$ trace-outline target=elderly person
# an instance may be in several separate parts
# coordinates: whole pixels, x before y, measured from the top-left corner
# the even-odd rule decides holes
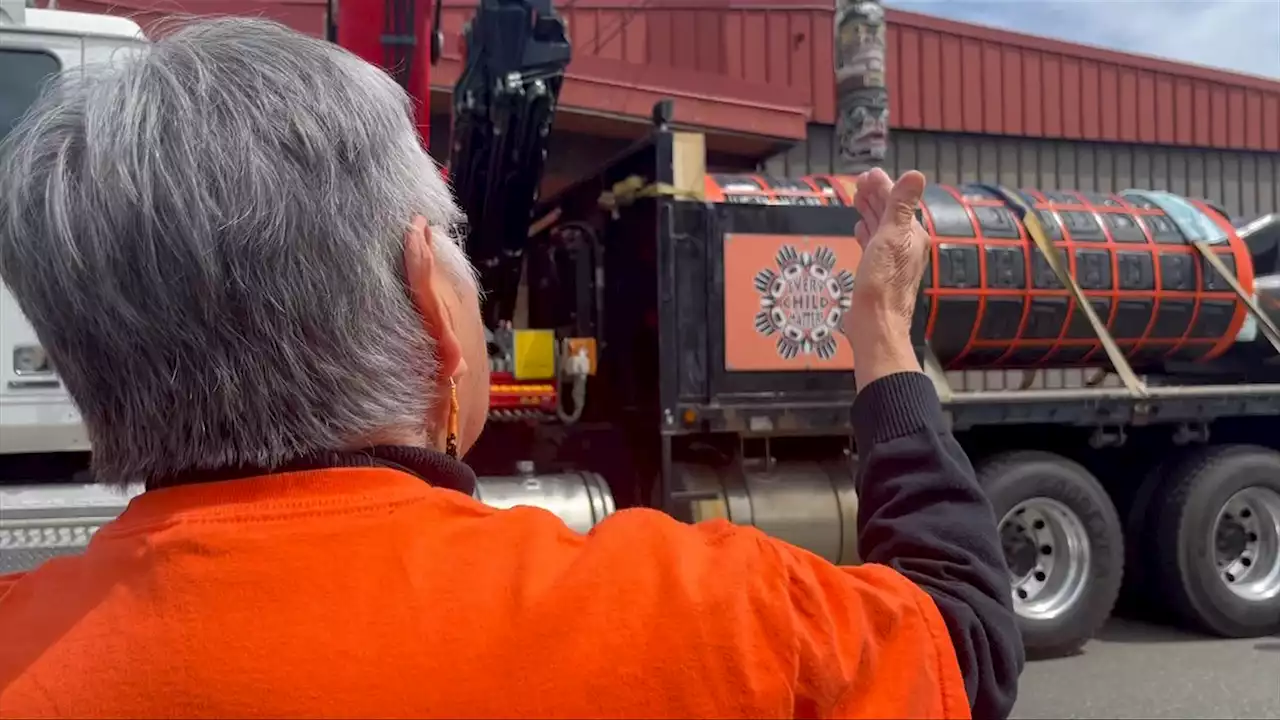
[[[60,81],[7,139],[0,179],[0,271],[56,364],[92,435],[94,472],[105,483],[145,482],[148,488],[78,556],[54,560],[25,575],[0,578],[0,717],[742,717],[1001,717],[1010,711],[1022,658],[993,517],[961,452],[941,425],[938,401],[912,354],[907,331],[927,239],[913,216],[925,179],[871,173],[859,185],[864,256],[847,330],[859,360],[859,398],[853,410],[862,465],[861,542],[869,564],[843,569],[751,529],[715,522],[690,527],[652,510],[624,510],[581,537],[542,509],[494,510],[471,498],[475,477],[459,460],[481,431],[487,408],[487,363],[474,276],[450,229],[459,213],[411,124],[406,97],[388,77],[337,47],[258,20],[197,23],[156,43],[143,57]]]

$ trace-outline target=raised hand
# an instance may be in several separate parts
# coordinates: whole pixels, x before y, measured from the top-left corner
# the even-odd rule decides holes
[[[915,216],[926,181],[921,173],[909,170],[895,183],[879,168],[858,177],[855,206],[863,218],[854,230],[863,253],[856,275],[852,303],[843,322],[844,331],[851,344],[855,360],[857,384],[860,389],[876,379],[899,372],[921,371],[910,341],[911,321],[929,247],[929,236]]]

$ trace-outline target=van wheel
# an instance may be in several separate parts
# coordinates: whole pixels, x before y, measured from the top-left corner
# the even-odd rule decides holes
[[[1152,527],[1157,553],[1153,563],[1153,577],[1173,612],[1186,624],[1223,637],[1258,637],[1280,632],[1280,453],[1264,448],[1248,446],[1224,446],[1200,450],[1172,474],[1161,499],[1153,503]]]
[[[1124,560],[1123,535],[1115,507],[1097,479],[1077,463],[1050,453],[1027,451],[996,456],[983,464],[978,477],[995,510],[1012,585],[1013,603],[1028,654],[1038,656],[1059,656],[1074,653],[1096,633],[1113,610],[1121,584]]]

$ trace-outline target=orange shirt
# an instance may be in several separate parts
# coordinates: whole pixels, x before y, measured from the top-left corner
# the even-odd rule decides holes
[[[753,530],[715,521],[689,527],[648,509],[621,511],[581,537],[545,511],[531,508],[497,511],[452,490],[433,488],[414,476],[384,468],[344,468],[175,487],[146,493],[95,536],[86,554],[54,560],[23,576],[0,577],[0,717],[411,717],[598,718],[969,717],[968,702],[948,632],[930,597],[892,569],[874,565],[840,569]]]

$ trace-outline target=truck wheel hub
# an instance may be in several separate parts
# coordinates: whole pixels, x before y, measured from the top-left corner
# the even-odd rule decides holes
[[[1036,568],[1039,553],[1033,536],[1029,530],[1020,523],[1009,523],[1001,529],[1003,549],[1011,574],[1016,578],[1023,578],[1031,574]]]
[[[1219,578],[1229,590],[1240,598],[1253,602],[1268,601],[1280,596],[1280,493],[1269,488],[1254,486],[1238,491],[1222,506],[1215,520],[1212,537]]]
[[[1070,610],[1082,596],[1087,583],[1090,560],[1090,544],[1084,524],[1076,514],[1059,501],[1048,498],[1032,498],[1019,503],[1006,514],[1001,522],[1001,535],[1005,558],[1010,570],[1015,611],[1021,616],[1030,619],[1051,620]]]

